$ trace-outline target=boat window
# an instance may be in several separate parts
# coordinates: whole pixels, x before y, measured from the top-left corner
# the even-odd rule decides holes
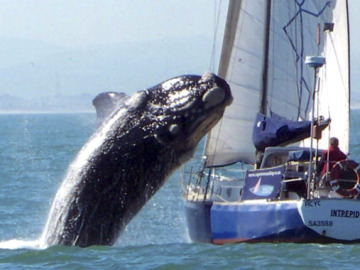
[[[227,179],[235,180],[240,179],[244,179],[246,171],[250,169],[253,169],[253,166],[239,162],[234,164],[222,167],[216,168],[215,169],[215,173],[221,181],[222,176],[226,176]]]
[[[285,164],[288,160],[288,153],[273,153],[266,156],[266,160],[264,160],[262,168],[268,168],[278,166]]]

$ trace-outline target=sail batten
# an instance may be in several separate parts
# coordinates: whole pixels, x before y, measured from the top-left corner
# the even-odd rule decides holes
[[[286,0],[246,0],[238,1],[234,0],[229,2],[229,9],[222,52],[219,67],[219,75],[226,79],[232,90],[234,100],[232,105],[228,107],[221,122],[208,134],[205,152],[207,159],[207,166],[219,166],[239,161],[250,163],[255,163],[255,148],[252,142],[252,131],[256,115],[261,109],[263,114],[268,115],[273,112],[290,120],[310,119],[311,100],[314,83],[314,77],[313,70],[304,64],[305,57],[311,55],[321,55],[327,58],[327,64],[319,72],[320,88],[318,98],[319,104],[317,113],[331,119],[331,128],[326,130],[320,144],[320,148],[327,148],[328,138],[333,135],[339,138],[342,149],[347,153],[349,142],[349,103],[350,99],[349,74],[349,44],[347,0],[294,1]],[[328,33],[319,31],[325,23],[334,23],[333,32]],[[265,89],[265,97],[260,108],[262,93]],[[271,7],[267,13],[269,2],[271,2]]]

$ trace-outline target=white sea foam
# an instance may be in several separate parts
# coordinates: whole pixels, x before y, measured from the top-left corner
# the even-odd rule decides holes
[[[20,249],[43,249],[47,247],[41,245],[39,239],[37,240],[26,240],[16,239],[13,239],[1,242],[0,243],[0,249],[7,249],[11,250]]]

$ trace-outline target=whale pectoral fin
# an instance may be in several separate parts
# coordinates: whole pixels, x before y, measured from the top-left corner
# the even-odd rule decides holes
[[[93,106],[98,110],[99,109],[103,109],[104,107],[108,108],[115,109],[116,106],[122,106],[129,98],[129,96],[124,93],[120,92],[102,92],[95,97],[92,102]]]
[[[146,103],[148,99],[148,93],[146,90],[142,90],[137,92],[125,103],[128,108],[129,111],[131,112],[138,109],[142,108]]]
[[[104,92],[99,94],[93,99],[92,103],[96,110],[96,112],[98,120],[103,121],[108,117],[116,110],[121,108],[125,106],[125,102],[130,98],[125,93],[117,92]]]

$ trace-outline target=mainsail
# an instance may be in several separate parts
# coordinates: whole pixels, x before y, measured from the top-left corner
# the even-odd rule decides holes
[[[341,149],[347,154],[349,150],[349,137],[350,107],[350,53],[349,26],[348,16],[344,16],[344,14],[348,15],[348,2],[344,0],[337,0],[334,7],[332,19],[334,30],[326,32],[323,53],[326,58],[327,64],[321,69],[320,76],[319,114],[326,118],[330,117],[332,121],[331,130],[327,129],[323,135],[323,140],[320,141],[320,147],[327,149],[328,137],[338,137]]]
[[[323,138],[320,142],[320,147],[327,148],[328,136],[335,136],[339,138],[343,151],[347,152],[349,143],[349,98],[350,94],[349,77],[349,46],[348,17],[343,15],[348,13],[346,0],[304,0],[300,1],[280,0],[234,0],[229,2],[229,8],[219,69],[219,75],[227,80],[231,87],[234,99],[232,105],[228,107],[222,120],[208,135],[205,152],[207,166],[221,166],[240,161],[247,163],[255,163],[255,148],[252,142],[252,130],[257,112],[267,115],[274,113],[293,121],[310,120],[313,101],[312,96],[314,85],[314,70],[305,65],[305,57],[311,55],[320,55],[326,57],[327,64],[320,69],[319,78],[317,84],[318,94],[314,96],[318,104],[314,109],[326,118],[331,118],[331,127],[327,129],[330,134],[323,134]]]

